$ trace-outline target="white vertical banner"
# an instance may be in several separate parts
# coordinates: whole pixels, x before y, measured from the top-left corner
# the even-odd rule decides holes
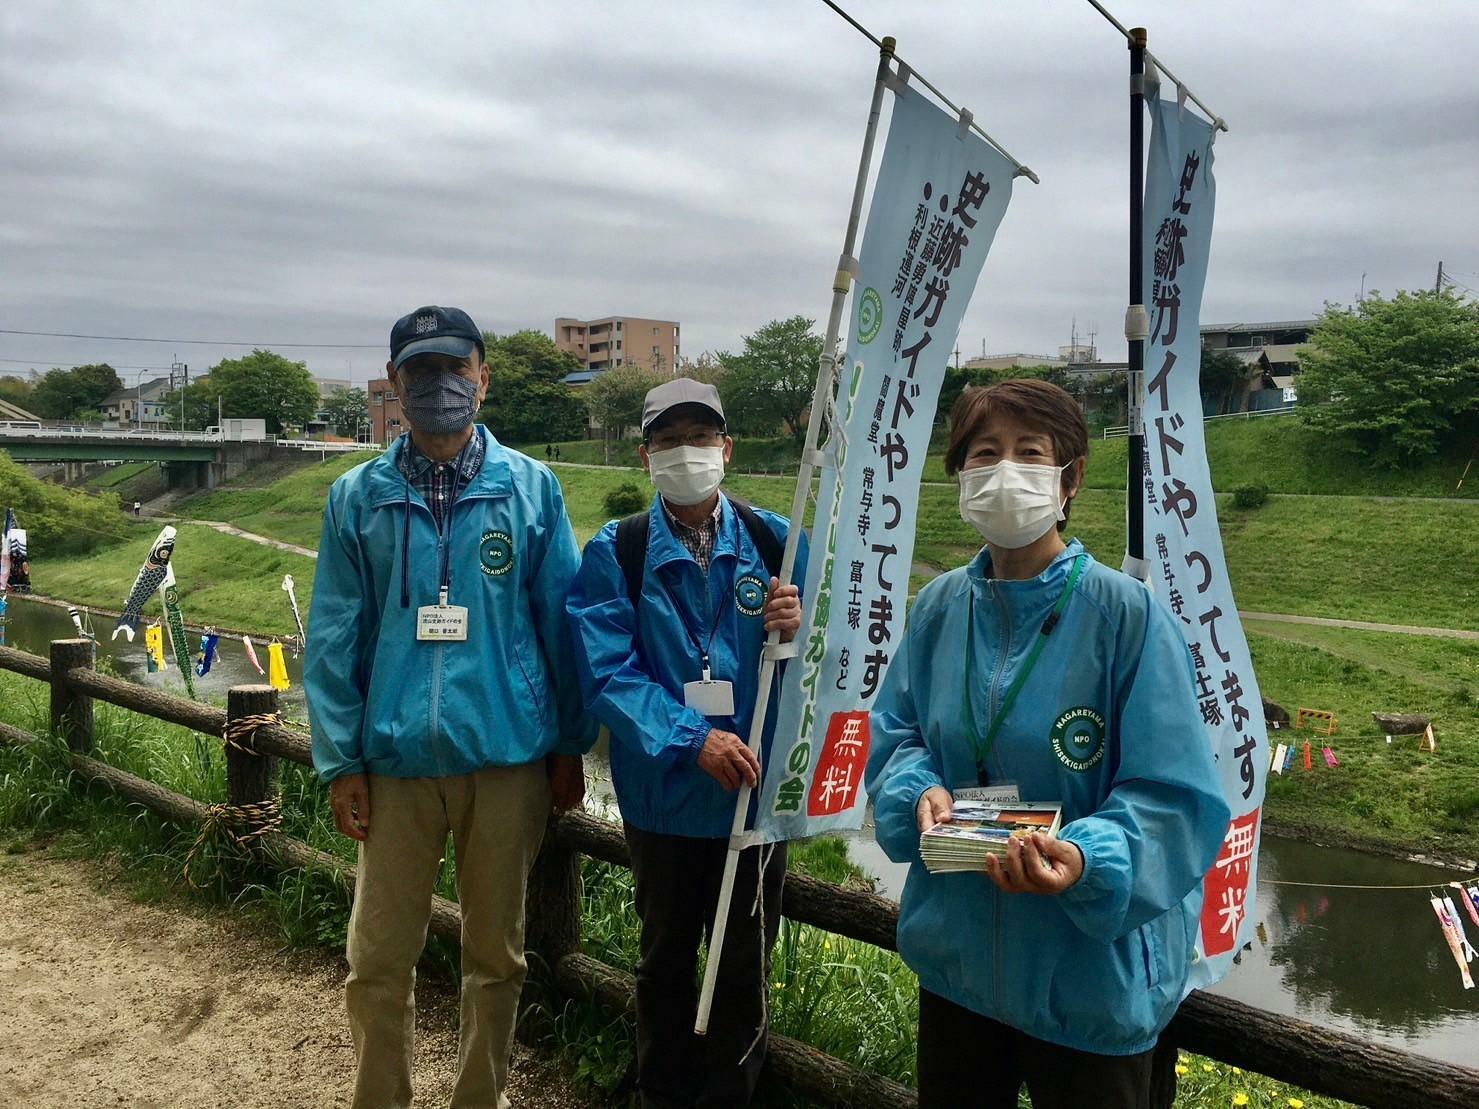
[[[861,826],[865,799],[862,784],[870,743],[868,712],[903,633],[912,561],[918,491],[943,376],[966,308],[1011,194],[1016,164],[970,130],[969,119],[945,112],[907,84],[896,91],[889,131],[871,202],[853,290],[846,362],[839,368],[836,412],[820,486],[806,583],[800,657],[790,663],[756,817],[757,835],[766,842]]]
[[[1150,318],[1141,401],[1145,427],[1145,468],[1139,494],[1145,501],[1144,549],[1155,596],[1177,619],[1191,651],[1205,739],[1213,749],[1232,818],[1220,854],[1205,879],[1197,962],[1192,969],[1187,989],[1206,987],[1225,976],[1237,951],[1252,939],[1260,813],[1269,765],[1261,696],[1229,581],[1206,454],[1199,379],[1200,349],[1199,317],[1205,281],[1215,201],[1212,147],[1215,128],[1177,102],[1165,101],[1152,92],[1147,98],[1153,125],[1144,199],[1143,250],[1153,263],[1145,279],[1144,299]]]

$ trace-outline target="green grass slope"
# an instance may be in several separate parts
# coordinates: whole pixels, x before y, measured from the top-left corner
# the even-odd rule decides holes
[[[293,573],[300,606],[306,613],[311,597],[315,562],[310,558],[269,548],[197,525],[179,525],[174,560],[184,618],[191,623],[209,623],[283,635],[296,633],[291,610],[281,588],[283,574]],[[159,528],[156,520],[131,526],[127,540],[87,555],[64,559],[37,559],[33,564],[33,584],[36,592],[90,606],[121,609]],[[145,607],[146,617],[160,614],[162,604],[156,595]]]

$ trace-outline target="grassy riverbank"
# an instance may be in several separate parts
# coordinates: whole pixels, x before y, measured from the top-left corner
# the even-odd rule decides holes
[[[226,535],[202,526],[183,523],[178,525],[174,562],[183,616],[190,623],[242,627],[288,636],[296,631],[288,600],[280,587],[284,574],[293,574],[300,606],[306,611],[311,594],[315,560]],[[32,579],[36,592],[80,604],[118,610],[123,607],[138,572],[161,526],[158,520],[129,523],[124,541],[72,558],[49,558],[34,552]],[[157,595],[145,605],[145,616],[157,615],[162,607]]]
[[[12,844],[42,844],[63,857],[85,857],[115,867],[120,881],[139,900],[243,913],[290,945],[342,949],[348,916],[348,895],[332,882],[297,871],[272,871],[222,841],[205,840],[130,806],[102,787],[83,788],[68,772],[60,744],[47,743],[21,749],[0,746],[0,851]],[[774,1030],[903,1081],[913,1080],[917,987],[909,970],[891,953],[786,921],[770,979]],[[97,703],[95,754],[105,761],[205,803],[224,800],[224,762],[218,741]],[[543,999],[551,1031],[545,1046],[563,1056],[578,1080],[625,1104],[633,1055],[630,1023],[589,1004]],[[638,925],[631,904],[631,876],[626,870],[586,859],[582,933],[586,953],[629,971],[635,964]],[[1339,1109],[1344,1104],[1197,1057],[1183,1056],[1180,1105],[1210,1108],[1238,1104],[1285,1107],[1296,1098],[1311,1109]],[[284,830],[347,861],[354,857],[351,842],[333,832],[324,790],[307,769],[286,763],[280,767]],[[39,733],[49,710],[44,685],[0,671],[0,720]],[[793,851],[793,867],[835,880],[841,863],[836,845],[824,843]],[[422,971],[456,982],[456,948],[433,937],[423,958]],[[436,892],[455,900],[450,850]],[[760,1107],[792,1107],[795,1100],[770,1090],[756,1102]]]
[[[1275,826],[1306,837],[1394,851],[1421,851],[1462,858],[1479,855],[1479,642],[1250,622],[1250,643],[1264,694],[1292,710],[1301,706],[1336,711],[1341,725],[1332,743],[1341,766],[1329,770],[1315,747],[1315,770],[1272,777],[1266,815]],[[1342,496],[1274,497],[1261,509],[1241,510],[1219,497],[1223,533],[1236,595],[1245,610],[1470,629],[1479,628],[1479,586],[1470,570],[1479,560],[1479,504],[1437,500],[1397,502]],[[182,525],[178,564],[185,615],[193,621],[290,630],[290,616],[279,587],[283,572],[294,573],[305,609],[311,596],[313,561],[189,525]],[[302,545],[316,546],[326,487],[358,459],[338,456],[253,488],[227,488],[179,504],[182,515],[229,521],[243,528]],[[155,529],[151,525],[130,529],[130,542],[85,557],[35,559],[37,590],[97,605],[120,606]],[[926,485],[920,493],[917,563],[934,571],[960,565],[976,551],[975,534],[960,521],[953,488]],[[576,536],[583,542],[606,522],[605,493],[626,481],[650,488],[639,470],[558,466]],[[1117,566],[1123,542],[1123,496],[1114,490],[1087,489],[1073,508],[1072,529],[1102,561]],[[1405,740],[1388,747],[1371,722],[1371,711],[1428,713],[1441,740],[1436,755],[1422,756]],[[767,508],[788,512],[795,480],[736,476],[727,485],[735,493]],[[1247,424],[1263,429],[1283,418]]]
[[[1337,446],[1328,436],[1306,427],[1296,414],[1248,419],[1219,420],[1206,425],[1208,460],[1216,490],[1229,493],[1244,485],[1261,484],[1276,493],[1310,495],[1452,497],[1479,497],[1479,470],[1460,488],[1458,484],[1471,455],[1458,448],[1437,459],[1399,471],[1369,469],[1363,459]],[[732,469],[736,471],[795,471],[800,451],[792,439],[737,440]],[[1091,439],[1086,483],[1090,488],[1123,489],[1126,467],[1126,439]],[[562,462],[603,465],[606,449],[598,439],[560,443]],[[943,434],[937,431],[923,477],[928,481],[947,481],[943,466]],[[610,464],[635,466],[636,441],[628,440],[610,445]],[[545,461],[543,443],[520,448]]]

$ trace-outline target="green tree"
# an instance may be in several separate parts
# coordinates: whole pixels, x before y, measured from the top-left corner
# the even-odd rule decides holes
[[[339,436],[356,436],[361,428],[369,427],[368,398],[365,390],[356,388],[333,392],[321,407],[327,418]]]
[[[717,356],[707,351],[700,354],[697,359],[680,359],[675,376],[686,377],[721,388],[725,374],[725,366]]]
[[[563,382],[567,375],[582,368],[580,360],[570,352],[559,350],[549,336],[537,330],[527,329],[501,337],[491,332],[483,332],[491,384],[478,418],[502,441],[520,444],[581,438],[586,432],[587,412],[575,390]]]
[[[1200,365],[1200,390],[1205,406],[1210,406],[1213,414],[1222,414],[1230,411],[1233,403],[1250,373],[1250,367],[1234,354],[1225,349],[1215,349],[1202,346]]]
[[[78,412],[87,409],[98,409],[109,395],[122,389],[124,384],[112,367],[106,364],[90,364],[66,370],[56,369],[50,370],[35,383],[32,391],[30,409],[46,419],[74,419]]]
[[[32,396],[34,389],[32,382],[21,377],[6,375],[0,375],[0,401],[4,401],[17,406],[26,411],[35,411],[32,407],[33,401]]]
[[[1390,300],[1372,292],[1354,309],[1328,304],[1306,347],[1301,350],[1300,407],[1308,425],[1332,434],[1366,455],[1372,463],[1394,469],[1435,455],[1450,444],[1479,430],[1479,305],[1445,292],[1400,292]]]
[[[774,320],[744,338],[744,349],[740,354],[723,353],[717,356],[724,370],[721,394],[730,426],[745,435],[768,435],[784,424],[798,444],[805,440],[807,412],[812,402],[824,339],[812,331],[814,321],[798,315],[784,320]]]
[[[267,420],[268,431],[279,434],[287,427],[304,425],[319,408],[319,391],[304,362],[290,360],[270,351],[257,349],[242,357],[223,360],[209,371],[212,387],[220,398],[222,417]]]
[[[205,374],[191,380],[184,388],[169,391],[161,397],[160,403],[164,411],[164,419],[172,424],[179,422],[183,411],[184,429],[199,430],[215,425],[223,408],[219,386],[210,374]]]
[[[646,368],[633,364],[627,364],[599,374],[584,390],[583,399],[593,419],[601,425],[604,433],[606,462],[610,461],[611,439],[620,439],[627,428],[640,426],[643,404],[646,393],[664,379]]]
[[[534,329],[526,329],[500,337],[492,332],[484,332],[486,359],[492,371],[514,365],[543,381],[558,383],[567,375],[583,368],[582,362],[573,353],[560,350],[549,335]]]

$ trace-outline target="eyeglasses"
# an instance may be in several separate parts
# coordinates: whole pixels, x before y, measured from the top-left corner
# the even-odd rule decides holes
[[[648,449],[652,452],[658,452],[683,446],[700,447],[715,447],[723,444],[725,433],[714,428],[698,428],[682,434],[671,432],[660,432],[652,436],[648,441]]]

